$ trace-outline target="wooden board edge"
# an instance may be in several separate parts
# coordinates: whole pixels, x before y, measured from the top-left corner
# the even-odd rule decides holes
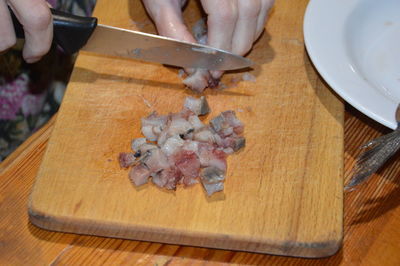
[[[47,147],[46,144],[50,136],[56,120],[57,114],[54,114],[52,118],[43,125],[38,131],[34,133],[28,138],[12,153],[7,157],[4,161],[0,162],[0,175],[7,172],[14,164],[18,164],[21,161],[25,163],[26,157],[29,157],[31,153],[35,153],[39,156],[43,155],[42,151]],[[30,160],[29,163],[33,163]],[[39,164],[41,161],[39,159]]]
[[[28,205],[28,209],[29,219],[32,224],[42,229],[59,232],[106,237],[171,244],[229,250],[250,252],[266,254],[308,258],[322,258],[331,256],[337,253],[342,245],[343,235],[342,231],[331,234],[336,236],[336,238],[323,241],[315,242],[275,241],[265,239],[249,238],[241,236],[233,236],[221,234],[214,234],[198,232],[190,232],[173,229],[169,229],[144,226],[137,226],[127,225],[109,222],[103,222],[87,219],[81,219],[74,217],[60,217],[36,208],[34,202],[30,199]]]

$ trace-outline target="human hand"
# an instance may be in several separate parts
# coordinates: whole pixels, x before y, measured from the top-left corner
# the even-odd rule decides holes
[[[8,8],[8,4],[13,11],[15,15],[24,28],[25,38],[25,43],[23,49],[23,57],[27,63],[33,63],[37,61],[49,51],[52,41],[53,32],[52,17],[49,7],[46,1],[42,0],[7,0],[9,1],[0,0],[0,53],[12,47],[16,42],[16,37],[10,14]]]
[[[275,0],[201,0],[202,6],[207,15],[208,37],[207,44],[214,47],[233,52],[234,54],[244,55],[249,52],[255,40],[260,36],[263,31],[268,12]],[[181,9],[187,0],[142,0],[149,14],[156,25],[159,34],[169,37],[190,42],[196,42],[194,38],[185,25],[183,19]],[[213,78],[218,79],[222,75],[223,71],[210,71]]]

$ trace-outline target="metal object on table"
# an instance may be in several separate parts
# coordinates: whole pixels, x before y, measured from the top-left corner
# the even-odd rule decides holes
[[[365,181],[374,173],[385,164],[385,162],[395,154],[400,148],[400,103],[396,110],[395,116],[397,124],[397,127],[394,131],[390,133],[370,141],[360,147],[367,150],[362,153],[357,159],[356,164],[354,168],[354,174],[352,178],[345,188],[346,189],[350,189],[355,186]]]

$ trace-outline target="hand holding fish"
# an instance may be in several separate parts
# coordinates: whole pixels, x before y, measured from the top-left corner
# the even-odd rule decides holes
[[[251,50],[253,44],[263,32],[268,13],[274,2],[274,0],[205,0],[201,0],[202,7],[207,15],[207,39],[206,44],[214,47],[233,52],[234,54],[244,55]],[[187,0],[142,0],[150,16],[154,22],[160,35],[190,42],[197,42],[189,31],[184,23],[182,15],[182,7],[186,4]],[[195,87],[196,91],[201,92],[204,86],[210,86],[210,84],[198,84],[202,82],[200,81],[213,79],[218,80],[222,75],[223,71],[200,71],[197,77],[190,81],[195,86],[187,85],[190,87]],[[202,89],[196,89],[197,86]]]

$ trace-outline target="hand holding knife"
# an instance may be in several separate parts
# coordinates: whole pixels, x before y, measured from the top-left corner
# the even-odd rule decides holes
[[[53,17],[53,41],[60,46],[68,53],[74,53],[80,50],[90,51],[101,54],[124,57],[153,62],[190,68],[203,68],[213,70],[230,70],[244,68],[253,64],[249,59],[218,49],[209,46],[179,41],[170,38],[134,31],[103,25],[97,23],[97,18],[77,16],[51,9]],[[22,26],[16,18],[11,9],[10,10],[16,34],[18,38],[23,38],[24,34]]]

